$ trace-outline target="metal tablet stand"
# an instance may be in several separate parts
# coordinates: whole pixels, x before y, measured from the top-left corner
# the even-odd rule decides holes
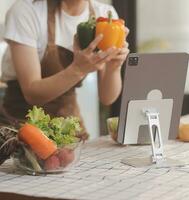
[[[148,127],[151,141],[152,153],[152,163],[157,163],[165,159],[164,156],[163,148],[162,135],[160,126],[159,113],[154,109],[155,110],[151,109],[148,110],[144,109],[143,111],[148,120]],[[158,144],[156,145],[155,141],[156,137],[158,140]]]
[[[139,136],[139,125],[147,125],[150,137],[150,142],[152,151],[152,155],[150,157],[126,158],[122,160],[122,163],[136,167],[154,166],[155,167],[173,167],[186,165],[184,163],[177,160],[170,159],[165,157],[163,147],[163,141],[168,140],[169,130],[171,120],[173,103],[173,99],[161,99],[157,100],[141,100],[131,101],[128,106],[128,111],[127,115],[126,124],[125,137],[124,144],[137,144],[137,139]]]

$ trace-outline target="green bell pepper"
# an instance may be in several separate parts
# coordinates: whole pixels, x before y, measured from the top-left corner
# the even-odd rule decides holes
[[[77,27],[77,34],[79,42],[80,48],[83,49],[87,48],[92,41],[94,40],[95,36],[95,30],[96,24],[96,20],[94,16],[91,16],[89,20],[85,22],[80,23]]]

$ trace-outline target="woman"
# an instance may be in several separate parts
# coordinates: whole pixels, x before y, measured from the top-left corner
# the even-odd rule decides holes
[[[75,88],[82,86],[82,81],[89,73],[97,71],[99,79],[99,96],[102,103],[108,106],[115,101],[119,95],[121,90],[121,82],[120,69],[129,51],[127,42],[122,49],[111,48],[103,52],[93,52],[103,37],[102,35],[98,36],[86,49],[80,50],[78,45],[77,38],[72,37],[76,34],[76,28],[79,23],[87,20],[90,15],[102,16],[106,15],[108,10],[112,10],[114,17],[118,18],[115,10],[110,6],[95,1],[77,0],[18,0],[9,11],[7,15],[5,29],[5,38],[8,42],[11,53],[6,55],[9,64],[3,65],[3,80],[7,82],[8,86],[4,99],[3,107],[2,111],[8,120],[12,122],[16,119],[24,119],[27,110],[33,105],[41,105],[51,116],[67,116],[72,115],[80,118],[82,126],[84,127],[76,99]]]

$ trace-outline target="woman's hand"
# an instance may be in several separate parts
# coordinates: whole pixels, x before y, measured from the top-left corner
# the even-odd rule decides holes
[[[127,56],[129,53],[130,52],[128,48],[129,44],[125,41],[123,48],[119,49],[118,48],[117,54],[113,55],[112,59],[107,63],[107,68],[111,69],[109,70],[120,69],[127,57]],[[127,37],[129,33],[129,29],[126,27],[125,26],[126,37]]]
[[[118,54],[114,56],[113,59],[108,62],[106,66],[111,70],[118,69],[120,69],[127,57],[127,56],[129,53],[130,52],[128,48],[128,44],[126,41],[123,48],[118,50],[120,52],[116,53]]]
[[[121,67],[127,56],[129,52],[127,43],[125,43],[124,47],[121,49],[117,49],[117,54],[113,55],[112,59],[107,63],[105,68],[98,73],[99,75],[99,95],[101,102],[105,105],[109,105],[113,103],[117,99],[120,94],[122,88],[121,71]]]
[[[108,49],[107,51],[103,51],[95,52],[95,50],[97,47],[98,43],[102,40],[103,36],[104,35],[100,35],[94,39],[86,49],[82,50],[79,48],[77,36],[75,36],[74,41],[74,58],[73,65],[74,69],[81,73],[84,76],[91,72],[98,71],[103,69],[105,65],[103,65],[112,59],[112,55],[116,55],[118,53],[118,49],[112,48]]]
[[[98,75],[99,79],[99,95],[101,102],[105,105],[109,105],[113,103],[118,97],[120,94],[122,87],[121,70],[120,70],[122,65],[126,58],[129,52],[128,45],[128,44],[126,41],[122,49],[117,49],[117,52],[113,52],[116,54],[112,54],[112,57],[106,65],[106,66],[103,70],[99,71]],[[128,35],[129,31],[126,27],[125,32],[126,30],[126,36]]]

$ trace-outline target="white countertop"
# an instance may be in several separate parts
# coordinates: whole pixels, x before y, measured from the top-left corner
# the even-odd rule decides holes
[[[71,199],[94,200],[104,199],[113,200],[153,200],[161,198],[161,200],[188,200],[189,194],[189,166],[174,168],[166,168],[158,169],[150,167],[146,168],[135,168],[125,165],[120,162],[123,157],[131,157],[146,156],[150,154],[150,146],[131,146],[125,147],[114,144],[108,137],[102,137],[97,140],[89,143],[85,145],[80,161],[76,167],[66,173],[57,175],[39,176],[20,175],[12,166],[10,161],[9,161],[0,167],[0,198],[2,194],[1,192],[8,192],[33,196],[33,199],[37,199],[37,197],[48,197],[52,199],[58,198],[61,199]],[[165,154],[169,157],[181,160],[189,161],[189,144],[175,141],[171,141],[169,144],[165,145]]]

